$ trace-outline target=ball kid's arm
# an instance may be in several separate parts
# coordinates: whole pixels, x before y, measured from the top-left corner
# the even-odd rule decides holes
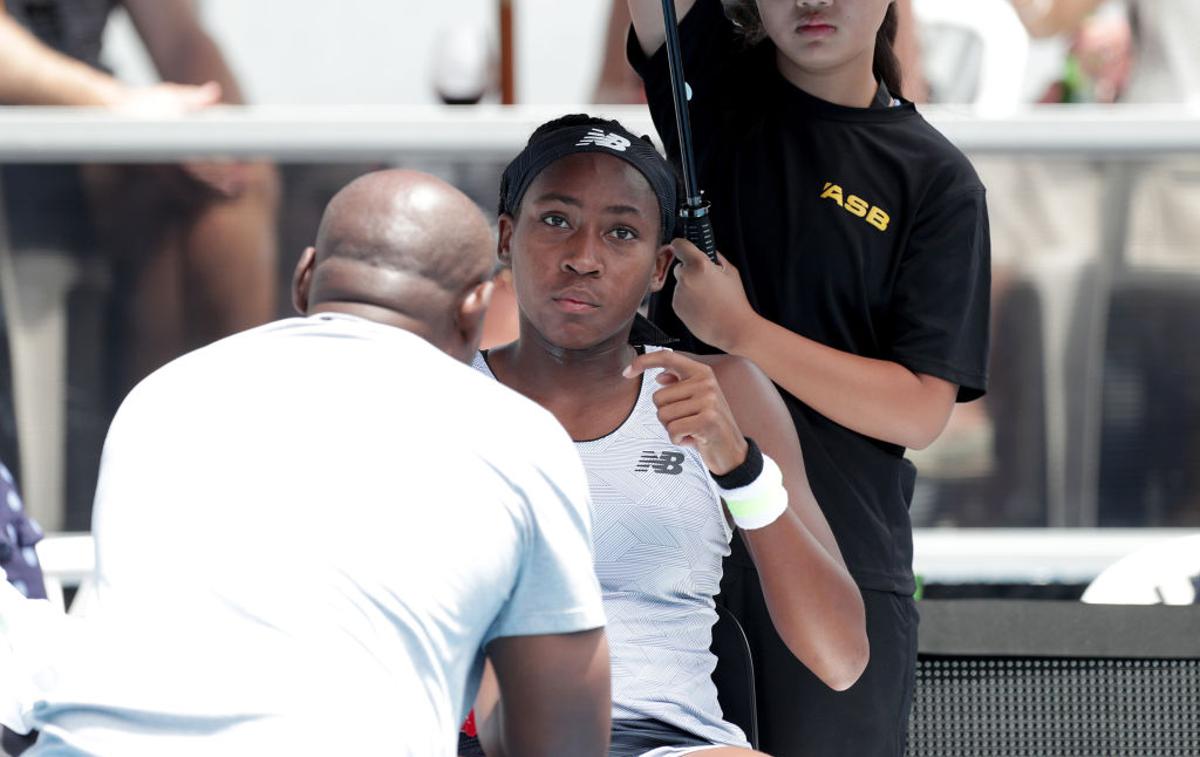
[[[627,0],[634,30],[644,55],[651,56],[664,44],[666,38],[663,16],[663,8],[660,0]],[[677,20],[681,22],[697,0],[675,0]]]

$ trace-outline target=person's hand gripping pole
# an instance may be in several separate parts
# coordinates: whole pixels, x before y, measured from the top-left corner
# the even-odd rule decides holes
[[[707,344],[727,353],[738,354],[739,345],[747,334],[754,333],[757,314],[748,301],[738,269],[718,252],[714,253],[716,265],[712,265],[704,253],[688,240],[676,239],[671,243],[678,263],[673,270],[676,281],[672,302],[674,312],[693,335]]]

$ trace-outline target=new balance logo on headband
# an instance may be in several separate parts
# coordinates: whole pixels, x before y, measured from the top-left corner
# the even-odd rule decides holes
[[[607,133],[598,128],[592,128],[580,141],[576,143],[575,147],[582,147],[591,144],[608,148],[618,152],[624,152],[631,144],[630,140],[615,133]]]
[[[682,466],[685,456],[681,453],[670,451],[665,451],[658,453],[651,451],[644,451],[634,472],[647,472],[652,470],[656,473],[674,475],[682,473]]]

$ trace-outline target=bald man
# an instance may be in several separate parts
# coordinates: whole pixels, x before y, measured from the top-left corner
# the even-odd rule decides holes
[[[507,755],[602,755],[608,750],[609,666],[599,591],[591,563],[586,477],[572,445],[552,416],[466,365],[476,348],[489,295],[494,243],[483,215],[465,196],[435,178],[411,172],[387,171],[361,177],[336,195],[324,215],[315,246],[305,251],[295,272],[295,304],[306,317],[280,321],[230,337],[169,363],[135,388],[119,410],[107,436],[93,520],[101,591],[84,650],[58,665],[26,725],[42,731],[34,753],[149,754],[453,754],[458,726],[474,698],[486,652],[504,690],[503,730]]]

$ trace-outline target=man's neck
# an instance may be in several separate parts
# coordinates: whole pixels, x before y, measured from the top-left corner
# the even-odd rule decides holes
[[[310,306],[306,315],[316,315],[325,313],[352,316],[409,332],[423,339],[455,359],[469,364],[473,355],[470,346],[452,338],[451,333],[445,329],[439,331],[432,328],[428,318],[419,318],[387,307],[361,302],[335,301],[319,302]]]
[[[328,300],[310,305],[306,315],[335,314],[351,316],[413,332],[429,340],[428,325],[421,320],[396,310],[378,305],[362,302]]]
[[[789,82],[809,95],[840,106],[860,108],[870,107],[879,88],[872,69],[873,51],[867,51],[862,55],[831,70],[814,72],[800,68],[780,51],[776,50],[776,63],[780,72]]]

